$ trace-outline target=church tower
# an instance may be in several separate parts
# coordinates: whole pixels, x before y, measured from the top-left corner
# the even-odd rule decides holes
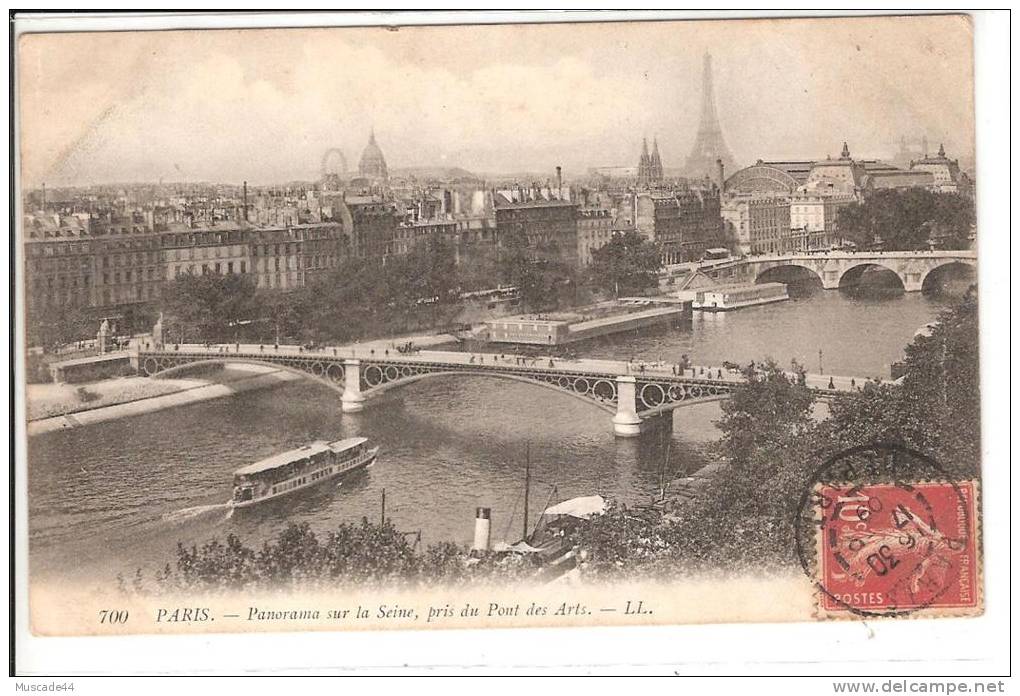
[[[660,182],[664,179],[663,168],[656,137],[653,142],[653,150],[650,162],[650,173],[652,181]]]
[[[663,169],[657,143],[657,137],[653,142],[653,150],[651,155],[649,155],[647,143],[647,138],[643,138],[642,152],[639,160],[637,182],[639,186],[648,186],[654,183],[662,182],[663,177]]]
[[[637,182],[639,186],[646,186],[650,182],[651,176],[651,159],[649,155],[647,143],[647,138],[643,138],[642,150],[639,161],[638,167]]]
[[[705,53],[703,65],[702,100],[700,121],[694,145],[685,163],[685,174],[692,178],[714,177],[717,170],[716,160],[721,160],[726,171],[735,171],[734,160],[725,142],[718,119],[714,94],[711,59],[711,55]]]

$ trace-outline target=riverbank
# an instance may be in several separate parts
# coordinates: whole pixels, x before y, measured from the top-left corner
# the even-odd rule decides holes
[[[288,372],[262,366],[241,365],[215,379],[171,379],[161,380],[144,377],[132,377],[118,378],[81,385],[47,384],[29,385],[26,399],[29,418],[27,434],[31,436],[160,410],[254,390],[274,387],[300,378]],[[78,387],[83,387],[97,398],[83,403],[78,395]]]
[[[294,374],[267,366],[235,364],[230,372],[215,379],[182,378],[161,380],[140,376],[118,377],[80,384],[44,383],[27,385],[26,404],[29,436],[170,408],[258,389],[273,387],[300,378]],[[457,345],[457,338],[448,334],[419,334],[386,339],[379,339],[338,347],[337,351],[386,351],[409,343],[418,348],[433,348]],[[301,352],[298,346],[280,346],[283,351]],[[240,346],[254,351],[255,346]]]

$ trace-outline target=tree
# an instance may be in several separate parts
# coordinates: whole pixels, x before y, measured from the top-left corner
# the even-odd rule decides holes
[[[99,322],[91,313],[88,308],[78,305],[47,305],[30,308],[26,313],[27,324],[26,329],[29,345],[38,345],[48,349],[82,339],[94,338],[99,327]]]
[[[936,193],[920,187],[881,190],[868,194],[863,201],[850,204],[839,211],[837,218],[837,228],[840,235],[852,241],[861,249],[872,248],[881,241],[882,249],[891,251],[925,249],[933,245],[947,249],[968,249],[975,216],[974,203],[967,197],[954,193]]]
[[[526,238],[521,234],[506,236],[504,250],[501,256],[501,270],[503,282],[518,288],[523,307],[530,311],[535,311],[554,308],[560,305],[564,288],[569,286],[572,281],[571,273],[564,263],[555,260],[557,250],[551,246],[534,249],[528,247]]]
[[[186,272],[167,285],[162,296],[161,307],[168,325],[174,327],[185,335],[185,340],[231,341],[238,333],[238,322],[249,321],[256,315],[255,286],[248,276],[233,274],[222,275],[214,273],[195,275]],[[167,340],[175,340],[180,337],[172,330]]]
[[[632,230],[620,235],[616,235],[606,244],[592,252],[592,262],[589,274],[593,285],[606,293],[616,296],[623,294],[638,294],[656,286],[658,281],[658,272],[661,266],[659,253],[653,244]]]
[[[814,397],[810,390],[797,379],[789,376],[770,359],[755,368],[749,366],[744,372],[746,383],[721,405],[723,416],[717,423],[723,435],[721,443],[725,454],[735,466],[740,467],[747,463],[754,452],[772,446],[783,445],[805,435],[812,427],[811,413]]]
[[[957,306],[942,313],[929,334],[920,334],[906,347],[902,385],[867,385],[858,395],[833,401],[827,426],[830,437],[844,447],[880,441],[901,443],[933,456],[945,468],[954,469],[962,475],[976,475],[980,469],[980,415],[979,340],[976,290],[972,289]]]

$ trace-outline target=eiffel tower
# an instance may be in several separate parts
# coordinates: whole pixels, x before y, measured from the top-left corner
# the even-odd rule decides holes
[[[735,171],[735,162],[725,142],[717,115],[712,78],[711,55],[706,53],[704,57],[703,72],[702,107],[699,127],[694,145],[685,163],[685,172],[688,177],[695,178],[709,177],[715,180],[718,174],[716,161],[721,159],[726,177]]]

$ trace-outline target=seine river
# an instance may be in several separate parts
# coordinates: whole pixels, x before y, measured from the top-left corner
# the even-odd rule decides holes
[[[648,501],[657,489],[667,447],[658,438],[614,439],[608,414],[571,397],[511,381],[464,377],[444,377],[418,382],[372,403],[364,413],[341,416],[338,394],[314,383],[298,381],[274,388],[32,438],[29,444],[30,571],[35,579],[64,578],[86,583],[107,583],[120,573],[129,579],[139,567],[147,576],[173,558],[177,541],[190,545],[234,533],[250,546],[259,546],[291,521],[306,521],[323,534],[341,522],[379,517],[383,488],[386,494],[386,513],[402,531],[421,531],[423,542],[470,542],[476,505],[493,508],[493,540],[520,538],[526,447],[530,446],[532,467],[531,520],[548,502],[597,492],[628,502]],[[875,293],[859,295],[817,290],[783,303],[713,315],[696,313],[691,326],[612,337],[580,348],[582,355],[676,361],[685,353],[696,363],[741,362],[772,357],[785,366],[794,357],[810,370],[836,374],[885,377],[916,330],[936,317],[946,301],[914,293]],[[232,472],[244,464],[315,439],[334,439],[363,434],[382,447],[377,465],[336,485],[330,483],[309,492],[229,515],[223,504],[230,496]],[[690,473],[706,463],[705,450],[717,437],[718,403],[677,410],[668,459],[669,476]]]

